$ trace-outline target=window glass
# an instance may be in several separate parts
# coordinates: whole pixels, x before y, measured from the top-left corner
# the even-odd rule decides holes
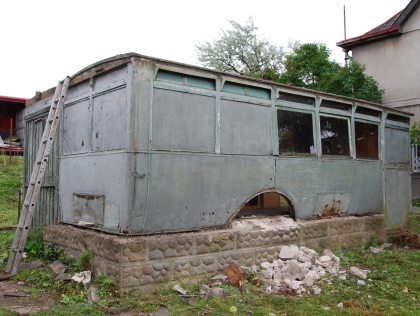
[[[375,159],[379,158],[378,149],[378,125],[361,122],[355,122],[356,149],[356,158],[366,158]]]
[[[348,120],[344,119],[326,116],[320,116],[321,137],[322,155],[335,155],[350,156],[349,137]]]
[[[307,113],[293,112],[295,111],[278,110],[277,113],[278,126],[279,148],[279,153],[298,153],[315,154],[314,146],[313,133],[312,114]]]

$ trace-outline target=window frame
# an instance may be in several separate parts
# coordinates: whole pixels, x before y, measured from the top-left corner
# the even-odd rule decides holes
[[[320,112],[322,113],[319,113],[319,135],[320,157],[323,158],[328,158],[349,159],[353,159],[354,155],[354,150],[352,144],[352,124],[351,113],[349,113],[349,116],[345,115],[338,115],[324,112]],[[321,133],[322,135],[321,124],[321,116],[330,117],[338,119],[346,120],[348,122],[347,126],[348,138],[349,151],[349,155],[332,155],[324,154],[322,150],[322,140]]]
[[[382,137],[381,122],[372,121],[359,118],[355,117],[354,122],[354,159],[361,160],[374,161],[378,161],[382,160],[382,154],[381,139]],[[378,158],[357,157],[357,147],[356,140],[357,142],[356,135],[356,122],[374,125],[378,127],[378,134],[377,138],[378,144]]]
[[[315,110],[304,109],[300,109],[296,107],[289,107],[277,104],[276,103],[275,110],[275,119],[276,123],[275,128],[276,130],[274,134],[276,138],[277,154],[278,157],[303,157],[314,158],[318,157],[318,153],[316,131],[316,114]],[[312,117],[312,132],[314,152],[313,154],[309,153],[281,153],[280,150],[279,136],[278,115],[279,110],[284,111],[294,112],[306,114],[310,114]]]

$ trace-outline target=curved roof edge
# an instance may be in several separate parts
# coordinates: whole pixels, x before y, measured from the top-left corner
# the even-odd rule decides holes
[[[376,103],[364,100],[309,89],[301,87],[297,87],[266,80],[262,78],[244,74],[229,73],[202,67],[172,61],[143,55],[131,52],[117,55],[96,62],[82,69],[71,76],[71,81],[70,86],[76,85],[90,79],[93,75],[105,73],[110,70],[120,67],[134,59],[159,63],[184,68],[198,70],[211,74],[219,74],[224,76],[261,84],[279,87],[286,92],[293,93],[299,92],[316,96],[329,98],[346,102],[355,102],[360,104],[371,105],[378,108],[388,110],[408,116],[412,116],[414,114]],[[47,90],[27,100],[26,106],[29,106],[34,103],[49,96],[54,93],[55,87]]]

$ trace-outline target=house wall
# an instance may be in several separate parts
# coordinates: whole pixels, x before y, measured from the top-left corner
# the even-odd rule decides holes
[[[366,65],[366,73],[378,81],[380,89],[385,89],[385,93],[383,97],[383,104],[389,106],[401,109],[416,114],[410,121],[415,121],[420,120],[420,66],[418,53],[420,50],[420,8],[419,6],[409,19],[404,25],[401,35],[358,46],[352,48],[352,56],[359,62]]]

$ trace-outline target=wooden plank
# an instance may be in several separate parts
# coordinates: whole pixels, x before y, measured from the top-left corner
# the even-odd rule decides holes
[[[0,231],[3,230],[9,230],[16,229],[17,227],[17,225],[8,225],[4,226],[0,226]]]

